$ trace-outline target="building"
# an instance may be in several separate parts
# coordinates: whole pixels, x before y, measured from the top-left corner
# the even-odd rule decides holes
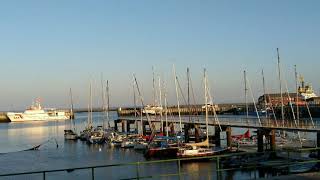
[[[258,106],[262,108],[265,106],[265,97],[266,99],[267,107],[270,107],[271,105],[274,107],[278,107],[282,105],[281,102],[281,95],[280,93],[277,93],[273,94],[266,94],[259,97],[258,102]],[[283,104],[285,105],[289,105],[290,101],[291,101],[292,104],[296,104],[296,98],[297,100],[296,93],[283,93],[282,96],[283,100]],[[299,95],[298,98],[298,105],[305,105],[305,102],[303,98]]]

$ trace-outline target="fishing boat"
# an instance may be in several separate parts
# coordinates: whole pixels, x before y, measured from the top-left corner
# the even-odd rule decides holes
[[[39,100],[36,100],[32,105],[23,112],[22,113],[12,112],[8,112],[7,115],[11,122],[15,122],[32,121],[39,121],[58,120],[64,120],[69,119],[69,116],[64,112],[66,111],[55,110],[57,109],[51,109],[47,110],[43,109],[41,105]]]

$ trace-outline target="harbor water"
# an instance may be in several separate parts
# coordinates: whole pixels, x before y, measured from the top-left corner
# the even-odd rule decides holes
[[[1,174],[17,173],[35,171],[62,169],[64,168],[69,169],[81,167],[137,162],[142,162],[147,161],[141,152],[131,149],[115,148],[111,147],[106,144],[102,145],[88,144],[79,140],[77,141],[64,141],[63,131],[70,128],[70,120],[64,121],[27,122],[11,123],[0,123],[0,160],[1,164],[0,169]],[[181,171],[189,173],[188,175],[183,175],[184,179],[216,179],[215,161],[207,161],[205,162],[190,162],[182,164]],[[95,179],[128,179],[136,176],[136,166],[116,166],[118,167],[99,168],[95,170]],[[150,176],[160,174],[173,174],[178,171],[177,164],[173,162],[149,164],[140,165],[139,170],[139,176]],[[91,179],[91,171],[85,169],[66,172],[46,173],[46,179]],[[257,172],[247,171],[231,171],[221,175],[226,179],[246,179],[258,176]],[[83,129],[87,120],[87,113],[77,113],[75,121],[77,132]],[[5,179],[42,179],[42,174],[35,174],[31,175],[24,175],[9,177],[0,177],[0,180]],[[102,113],[96,112],[93,115],[94,126],[102,124]],[[113,119],[117,118],[116,112],[112,112],[110,123],[113,127]],[[244,133],[243,129],[238,128],[233,130],[233,134]],[[23,151],[29,149],[42,143],[39,150]],[[180,179],[176,176],[170,177],[160,177],[157,179]]]

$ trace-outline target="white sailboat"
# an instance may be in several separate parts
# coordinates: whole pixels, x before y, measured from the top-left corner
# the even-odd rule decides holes
[[[205,106],[206,116],[205,114],[206,124],[206,136],[207,136],[205,141],[198,143],[186,143],[184,147],[180,148],[179,149],[177,155],[179,157],[185,158],[192,157],[201,157],[210,156],[215,154],[219,151],[214,151],[213,149],[209,147],[209,143],[208,120],[208,106]],[[208,96],[207,79],[206,70],[204,70],[204,77],[205,101],[205,105],[209,104],[208,103]]]
[[[73,118],[70,118],[70,129],[68,129],[64,130],[64,136],[65,140],[77,140],[78,136],[76,132],[75,125]],[[71,101],[70,115],[73,115],[73,104],[72,91],[70,87],[70,103]]]

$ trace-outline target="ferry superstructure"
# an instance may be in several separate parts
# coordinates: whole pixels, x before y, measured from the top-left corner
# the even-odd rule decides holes
[[[40,102],[38,100],[36,103],[31,106],[23,112],[8,112],[7,115],[11,122],[15,122],[32,121],[39,121],[58,120],[64,120],[69,119],[69,117],[66,113],[65,111],[61,111],[53,109],[49,110],[44,110],[41,106]]]

